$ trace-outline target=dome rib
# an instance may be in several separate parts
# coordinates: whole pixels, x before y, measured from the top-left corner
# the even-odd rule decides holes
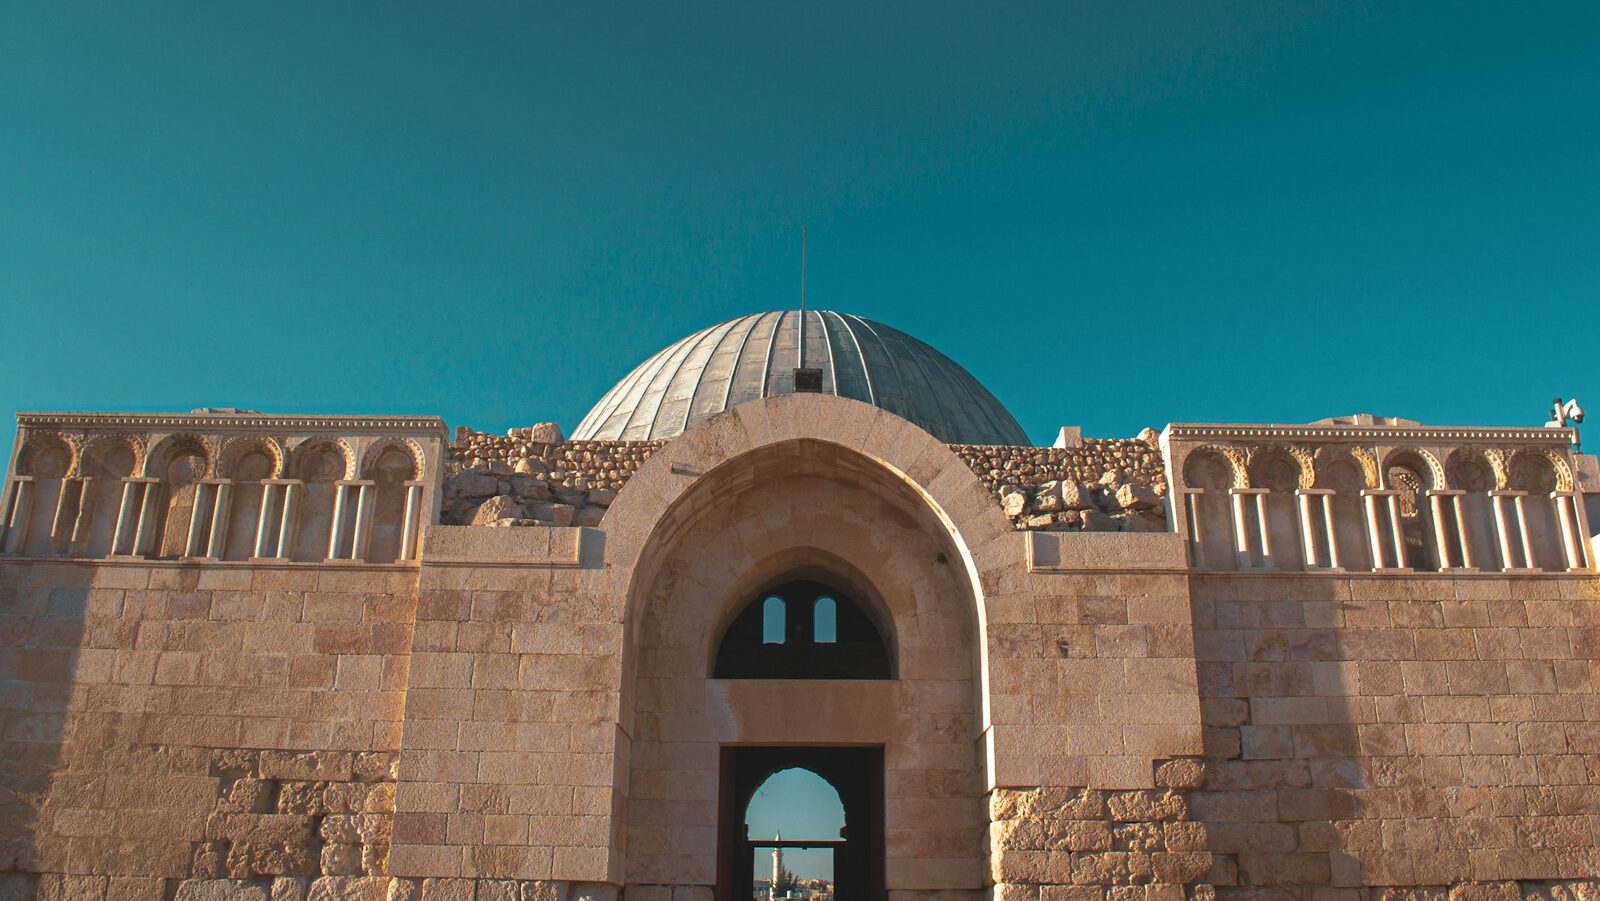
[[[672,438],[700,421],[746,401],[793,392],[793,371],[799,363],[822,372],[822,392],[867,402],[914,422],[941,440],[952,443],[1027,445],[1027,437],[1004,406],[967,371],[931,346],[898,329],[854,315],[826,310],[761,312],[722,322],[673,342],[644,361],[611,388],[577,425],[574,440],[635,440]]]

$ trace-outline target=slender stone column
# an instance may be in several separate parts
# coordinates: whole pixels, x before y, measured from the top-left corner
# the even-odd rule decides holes
[[[131,554],[138,556],[146,554],[152,541],[156,538],[155,531],[158,512],[156,508],[158,499],[161,493],[158,479],[143,479],[144,489],[138,525]]]
[[[351,483],[344,481],[335,483],[336,488],[335,501],[333,508],[327,559],[332,560],[340,559],[338,555],[343,544],[346,533],[346,512],[349,489]]]
[[[1322,498],[1322,516],[1329,554],[1330,569],[1341,570],[1342,566],[1337,531],[1334,518],[1333,503],[1333,490],[1321,490]]]
[[[20,554],[27,537],[28,525],[30,521],[35,488],[33,478],[29,476],[13,477],[9,511],[4,524],[4,542],[2,547],[5,554],[12,555]]]
[[[1241,489],[1230,489],[1231,505],[1234,529],[1234,538],[1237,566],[1238,570],[1248,570],[1254,568],[1250,550],[1250,541],[1244,501],[1245,492]]]
[[[1440,569],[1471,569],[1469,543],[1462,514],[1461,498],[1464,492],[1451,489],[1433,489],[1425,492],[1429,500],[1430,517]],[[1452,513],[1455,519],[1453,529],[1450,520]]]
[[[81,486],[81,479],[61,478],[56,500],[56,506],[51,523],[50,541],[46,550],[46,555],[52,556],[68,554],[76,520],[77,507],[73,505],[74,489]]]
[[[423,483],[419,481],[409,481],[404,483],[407,490],[402,525],[401,543],[399,560],[411,560],[416,556]]]
[[[1525,504],[1526,492],[1515,492],[1515,504],[1522,549],[1524,559],[1528,568],[1533,569],[1539,568],[1533,553]]]
[[[1186,521],[1188,525],[1191,564],[1199,568],[1210,568],[1210,564],[1205,555],[1203,540],[1203,533],[1199,508],[1200,498],[1206,493],[1201,489],[1185,489],[1183,495]]]
[[[1490,494],[1495,518],[1502,570],[1508,571],[1520,568],[1513,556],[1509,527],[1506,513],[1505,500],[1510,494],[1509,492],[1493,491]]]
[[[1266,506],[1266,499],[1269,489],[1259,489],[1255,495],[1255,506],[1257,517],[1257,529],[1259,536],[1263,568],[1270,570],[1275,570],[1279,568],[1274,555],[1270,536],[1268,514]]]
[[[276,558],[281,559],[289,559],[293,550],[293,542],[296,536],[297,516],[300,497],[304,489],[303,481],[295,480],[284,480],[278,483],[285,487],[281,513]]]
[[[1390,490],[1387,496],[1386,506],[1389,514],[1389,530],[1395,556],[1396,568],[1407,568],[1407,563],[1404,552],[1404,542],[1402,534],[1401,519],[1397,492]]]
[[[1302,489],[1296,491],[1298,515],[1302,538],[1304,563],[1307,568],[1320,568],[1321,565],[1316,543],[1316,530],[1313,523],[1312,502],[1313,495]]]
[[[370,547],[370,536],[375,500],[375,482],[369,481],[350,482],[348,487],[357,489],[357,496],[351,556],[352,560],[365,561]]]
[[[135,512],[137,508],[137,497],[141,490],[141,480],[129,478],[122,480],[123,490],[111,547],[111,556],[122,555],[127,544],[131,540],[136,527]]]
[[[270,515],[277,483],[266,479],[262,484],[262,494],[256,529],[253,551],[253,558],[263,559],[268,557],[269,542],[276,537],[277,530],[273,529]],[[275,547],[273,556],[277,556]]]
[[[1464,501],[1465,492],[1460,491],[1451,492],[1459,541],[1460,545],[1463,568],[1470,570],[1476,569],[1472,551],[1471,539],[1465,514]]]
[[[1373,569],[1380,570],[1385,568],[1384,563],[1385,559],[1384,546],[1381,535],[1377,502],[1377,496],[1372,489],[1366,489],[1361,492],[1364,504],[1364,510],[1368,534],[1369,546],[1371,550]]]
[[[214,485],[215,496],[211,519],[211,527],[206,553],[207,558],[220,560],[225,555],[227,532],[231,515],[233,483],[227,480],[218,480]]]
[[[94,504],[97,496],[96,484],[104,480],[98,479],[83,478],[75,480],[77,496],[75,513],[72,518],[69,542],[69,554],[77,554],[85,552],[88,533],[95,510]]]
[[[206,513],[206,500],[210,483],[202,481],[195,484],[195,494],[183,556],[191,558],[200,557],[204,549],[204,537],[208,523]]]

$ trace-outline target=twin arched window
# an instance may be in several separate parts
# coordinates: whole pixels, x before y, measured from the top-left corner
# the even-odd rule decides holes
[[[874,623],[857,603],[828,586],[814,581],[792,581],[762,593],[746,605],[722,636],[712,677],[730,679],[887,679],[892,677],[888,649]]]

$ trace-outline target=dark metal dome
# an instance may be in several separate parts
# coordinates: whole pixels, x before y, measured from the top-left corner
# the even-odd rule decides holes
[[[1028,445],[1027,436],[1002,404],[963,368],[927,344],[889,326],[849,314],[813,311],[768,311],[723,322],[675,342],[639,365],[596,404],[574,431],[573,439],[638,440],[671,438],[700,421],[745,401],[793,392],[796,367],[821,370],[821,392],[863,401],[902,416],[947,443]]]

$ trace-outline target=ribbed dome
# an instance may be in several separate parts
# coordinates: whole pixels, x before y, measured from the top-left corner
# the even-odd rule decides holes
[[[688,336],[647,359],[608,392],[575,429],[573,439],[638,440],[671,438],[697,422],[746,401],[793,392],[793,371],[801,366],[801,312],[774,311],[732,319]],[[1001,403],[964,369],[932,347],[896,329],[853,315],[811,310],[804,313],[804,367],[821,370],[822,392],[866,402],[902,416],[947,443],[1028,445],[1025,433]]]

